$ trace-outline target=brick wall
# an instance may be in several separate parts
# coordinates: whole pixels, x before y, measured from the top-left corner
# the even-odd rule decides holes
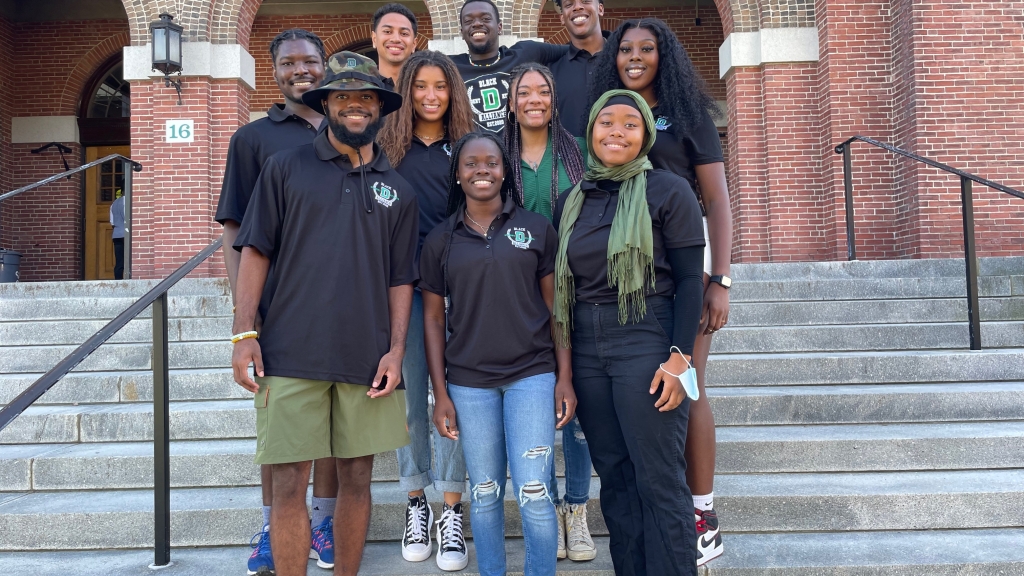
[[[12,56],[14,48],[14,25],[4,18],[0,18],[0,194],[12,190],[11,171],[11,124],[13,99],[12,95],[14,83],[13,62]],[[0,247],[3,247],[4,233],[0,229]],[[0,220],[3,213],[3,204],[0,202]]]

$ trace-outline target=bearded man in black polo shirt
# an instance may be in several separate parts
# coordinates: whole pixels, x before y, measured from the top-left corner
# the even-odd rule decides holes
[[[413,190],[373,142],[383,116],[401,107],[401,97],[384,87],[372,60],[346,51],[329,58],[324,85],[303,95],[304,104],[326,114],[330,129],[320,132],[311,144],[278,153],[266,161],[234,247],[241,252],[232,365],[236,382],[254,393],[257,416],[257,463],[273,465],[273,504],[270,534],[278,576],[305,575],[310,535],[305,503],[311,460],[336,457],[339,485],[335,515],[334,574],[357,574],[370,518],[370,489],[373,455],[407,445],[404,391],[398,392],[414,283],[419,211]],[[264,320],[258,343],[253,330],[257,311]],[[256,380],[249,378],[248,365],[255,366]]]

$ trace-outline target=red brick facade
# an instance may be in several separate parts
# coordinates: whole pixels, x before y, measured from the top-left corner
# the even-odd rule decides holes
[[[693,7],[608,9],[603,22],[608,30],[629,17],[657,16],[667,21],[687,48],[716,98],[728,102],[729,122],[724,141],[735,222],[734,260],[740,262],[844,259],[846,251],[842,161],[833,146],[855,133],[870,136],[1017,188],[1024,187],[1023,154],[1016,150],[1024,137],[1024,92],[1016,86],[1024,74],[1024,0],[943,2],[928,0],[716,0],[719,9],[700,7],[701,26],[695,26]],[[255,58],[256,90],[236,79],[184,78],[182,107],[176,104],[176,94],[157,80],[132,81],[131,155],[146,167],[135,179],[135,277],[161,277],[218,236],[220,228],[212,223],[228,142],[234,130],[281,98],[272,80],[267,45],[281,28],[306,27],[323,37],[329,53],[369,39],[369,15],[258,16],[259,0],[202,0],[205,9],[177,16],[189,41],[242,45]],[[6,191],[62,170],[58,153],[29,154],[39,143],[12,144],[12,117],[74,116],[89,79],[103,62],[127,45],[144,46],[159,3],[154,0],[125,0],[127,20],[35,23],[0,21],[0,191]],[[857,143],[854,147],[855,205],[858,257],[871,259],[960,256],[962,251],[958,178]],[[23,280],[70,279],[82,275],[82,183],[72,177],[0,205],[0,246],[24,252]],[[746,34],[798,27],[817,30],[818,61],[742,64],[719,77],[719,48],[733,32]],[[979,256],[1020,254],[1024,246],[1024,201],[974,187]],[[540,11],[535,25],[522,19],[538,4],[514,0],[509,30],[561,43],[567,38],[550,6]],[[172,145],[163,143],[164,122],[175,117],[195,120],[195,143]],[[452,28],[449,22],[432,22],[427,12],[419,14],[420,45]],[[453,7],[432,1],[428,12],[448,19]],[[196,273],[218,275],[222,269],[218,256]],[[79,165],[84,154],[81,146],[72,143],[71,166]]]

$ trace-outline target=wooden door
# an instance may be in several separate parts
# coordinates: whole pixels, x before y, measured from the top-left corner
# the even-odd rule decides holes
[[[85,263],[84,276],[85,280],[106,279],[113,279],[115,258],[112,237],[112,227],[109,222],[109,211],[118,191],[123,189],[124,179],[122,160],[114,160],[85,171],[85,201],[84,208],[85,220],[84,257]],[[130,156],[130,146],[100,146],[86,148],[86,159],[87,163],[111,154]]]

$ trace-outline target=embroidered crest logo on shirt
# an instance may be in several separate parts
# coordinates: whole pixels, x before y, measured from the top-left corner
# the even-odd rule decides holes
[[[500,132],[504,127],[508,96],[510,74],[506,72],[496,72],[481,75],[465,82],[470,103],[477,125],[481,128],[493,132]]]
[[[451,157],[452,153],[452,147],[450,143],[444,143],[442,147],[443,151],[449,156],[447,157]]]
[[[371,187],[377,202],[386,207],[391,207],[394,202],[398,201],[398,194],[396,190],[385,184],[376,181]]]
[[[531,232],[524,228],[510,228],[505,235],[510,241],[514,247],[527,250],[534,239]]]
[[[656,120],[656,123],[655,127],[657,131],[664,131],[668,129],[672,125],[668,118],[663,116],[659,116]]]

